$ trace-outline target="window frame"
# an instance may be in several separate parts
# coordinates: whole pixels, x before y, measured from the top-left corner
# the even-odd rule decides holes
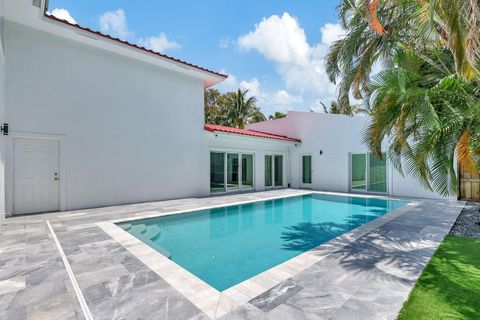
[[[272,185],[268,186],[267,187],[264,180],[264,185],[265,189],[271,190],[272,189],[278,189],[285,188],[286,184],[285,181],[286,181],[285,160],[285,154],[281,153],[270,152],[264,154],[264,170],[263,174],[265,178],[265,172],[266,168],[265,164],[266,156],[271,156],[272,162],[271,175],[272,181]],[[278,156],[282,157],[282,184],[280,185],[275,185],[275,177],[276,179],[275,170],[275,157]]]
[[[373,191],[369,190],[370,182],[370,160],[373,155],[371,152],[365,151],[360,151],[356,152],[350,152],[349,155],[348,167],[349,173],[348,178],[349,192],[352,193],[371,194],[384,195],[388,195],[389,193],[390,186],[389,182],[390,178],[389,171],[389,163],[385,158],[385,186],[386,184],[385,192]],[[353,174],[352,169],[352,155],[366,155],[366,166],[365,171],[366,177],[365,184],[365,189],[353,189],[352,184],[352,178]],[[383,150],[381,154],[386,154]]]
[[[210,160],[211,161],[211,154],[214,153],[220,154],[224,154],[224,161],[223,165],[224,169],[224,186],[223,191],[212,191],[211,184],[211,179],[209,182],[209,193],[212,195],[231,193],[247,192],[255,189],[255,160],[256,156],[255,152],[250,152],[246,151],[244,152],[217,150],[209,150]],[[238,188],[229,190],[227,182],[228,182],[228,162],[227,160],[228,154],[236,154],[238,157]],[[248,155],[252,156],[252,171],[253,175],[252,180],[252,187],[243,187],[242,179],[243,169],[242,163],[243,155]],[[211,175],[211,162],[209,164],[209,180]]]
[[[300,154],[300,177],[299,182],[300,180],[300,186],[304,188],[312,188],[313,182],[313,153],[304,153]],[[304,165],[303,161],[304,157],[310,157],[310,183],[305,183],[303,180],[303,175]]]

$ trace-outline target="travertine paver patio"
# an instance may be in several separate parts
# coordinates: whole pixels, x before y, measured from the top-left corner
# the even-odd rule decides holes
[[[0,319],[84,319],[84,315],[57,247],[46,222],[50,223],[63,250],[93,319],[210,319],[183,295],[99,227],[98,222],[142,216],[152,213],[195,209],[203,207],[303,193],[304,191],[288,189],[256,193],[197,199],[186,199],[39,215],[2,219],[0,229]],[[321,260],[222,317],[229,319],[394,319],[416,280],[443,237],[447,234],[465,203],[454,201],[415,200],[421,202],[418,206],[395,215],[387,215],[375,220],[369,231],[351,243],[333,242],[329,244],[332,250]]]

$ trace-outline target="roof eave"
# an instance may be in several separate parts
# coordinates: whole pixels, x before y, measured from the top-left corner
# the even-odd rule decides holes
[[[300,144],[302,143],[300,139],[290,138],[284,138],[264,137],[256,136],[252,135],[229,132],[213,129],[204,128],[205,131],[217,134],[220,134],[230,136],[240,137],[248,139],[259,139],[263,141],[267,140],[270,141],[272,140],[282,142],[293,144]]]
[[[228,76],[228,75],[215,72],[207,69],[154,51],[110,36],[90,29],[77,24],[73,24],[49,14],[45,11],[42,17],[48,22],[56,24],[73,31],[79,34],[95,40],[101,40],[124,48],[142,54],[147,57],[154,58],[154,60],[158,60],[172,66],[169,69],[182,73],[191,75],[204,81],[204,87],[207,88],[224,81]],[[147,62],[154,62],[147,58]]]

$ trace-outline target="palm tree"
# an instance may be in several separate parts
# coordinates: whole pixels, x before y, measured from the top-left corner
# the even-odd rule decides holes
[[[282,112],[276,111],[274,114],[269,116],[268,118],[271,120],[275,119],[279,119],[287,117],[287,114]]]
[[[226,94],[226,101],[225,101],[227,116],[230,126],[240,128],[244,128],[245,125],[252,123],[266,120],[265,116],[261,113],[260,109],[256,105],[256,98],[252,96],[253,97],[248,97],[248,90],[243,90],[239,89],[235,92],[231,92]]]
[[[453,55],[443,49],[438,49],[437,52],[430,52],[428,57],[414,52],[399,52],[393,58],[394,66],[383,71],[374,78],[369,88],[370,92],[372,112],[372,120],[364,134],[364,140],[372,151],[379,157],[382,153],[382,141],[388,140],[388,157],[398,170],[420,180],[427,189],[434,190],[444,195],[454,194],[457,190],[457,180],[455,170],[455,152],[457,151],[458,159],[470,162],[471,166],[479,165],[480,143],[480,84],[479,80],[469,81],[455,74],[455,63]]]
[[[475,0],[426,0],[422,1],[402,0],[343,0],[339,7],[340,20],[347,32],[346,37],[334,43],[327,58],[327,71],[332,81],[340,80],[338,101],[340,105],[349,105],[349,95],[351,90],[356,98],[362,98],[371,110],[372,122],[365,132],[364,140],[378,157],[382,156],[381,151],[382,141],[386,140],[390,142],[387,155],[400,172],[409,174],[423,182],[426,187],[445,195],[455,193],[457,185],[454,167],[455,150],[459,159],[464,159],[480,170],[480,118],[479,89],[480,83],[478,70],[479,60],[479,2]],[[371,77],[373,65],[381,63],[384,67],[378,75]]]
[[[359,113],[367,113],[366,109],[364,109],[357,105],[350,105],[350,104],[346,106],[345,105],[341,105],[336,101],[332,101],[331,104],[330,108],[327,108],[325,104],[321,101],[318,102],[322,105],[324,112],[324,113],[337,114],[352,116]]]
[[[215,89],[208,89],[205,92],[204,99],[205,123],[237,127],[238,128],[243,128],[246,124],[258,122],[266,120],[265,116],[256,105],[256,101],[255,97],[248,97],[248,91],[243,91],[239,90],[235,92],[228,92],[224,94]]]
[[[475,67],[479,56],[479,40],[480,26],[479,22],[480,4],[475,0],[432,0],[428,1],[400,0],[343,0],[338,8],[340,23],[346,31],[346,36],[333,44],[327,57],[327,72],[332,82],[339,82],[339,95],[338,100],[341,105],[349,105],[349,92],[352,91],[356,99],[364,98],[373,66],[377,64],[383,64],[385,68],[391,66],[391,58],[397,50],[407,48],[447,47],[455,57],[455,67],[456,73],[470,80],[478,73]]]

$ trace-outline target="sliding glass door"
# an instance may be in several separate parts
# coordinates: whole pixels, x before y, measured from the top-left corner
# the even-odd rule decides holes
[[[239,161],[239,155],[237,154],[227,153],[227,166],[226,170],[227,178],[227,191],[234,191],[239,189],[239,164],[238,159]]]
[[[283,186],[283,156],[281,155],[275,155],[274,158],[274,183],[275,187]]]
[[[268,188],[275,187],[279,187],[283,186],[283,155],[265,155],[265,187]]]
[[[383,156],[383,160],[378,159],[377,157],[372,154],[369,154],[369,177],[368,190],[372,192],[376,192],[385,193],[387,190],[387,175],[386,166],[385,153]]]
[[[366,165],[367,163],[366,158],[366,154],[351,154],[351,188],[355,190],[366,190],[367,183],[366,180]]]
[[[242,173],[242,178],[241,185],[242,189],[253,189],[254,185],[253,182],[254,172],[253,155],[249,154],[243,154],[241,155],[242,163],[241,171]]]
[[[225,176],[224,172],[225,168],[224,162],[225,154],[223,153],[219,153],[212,152],[210,155],[210,186],[211,192],[223,192],[225,189]]]
[[[266,155],[265,158],[265,187],[272,187],[273,185],[273,156],[271,155]]]
[[[351,176],[351,190],[364,191],[368,192],[383,193],[387,193],[387,167],[385,158],[385,154],[382,161],[370,153],[360,153],[358,154],[351,154],[351,166],[350,170]]]
[[[210,187],[211,193],[226,192],[231,192],[241,190],[249,190],[254,188],[254,159],[253,154],[232,153],[220,152],[210,152]]]

